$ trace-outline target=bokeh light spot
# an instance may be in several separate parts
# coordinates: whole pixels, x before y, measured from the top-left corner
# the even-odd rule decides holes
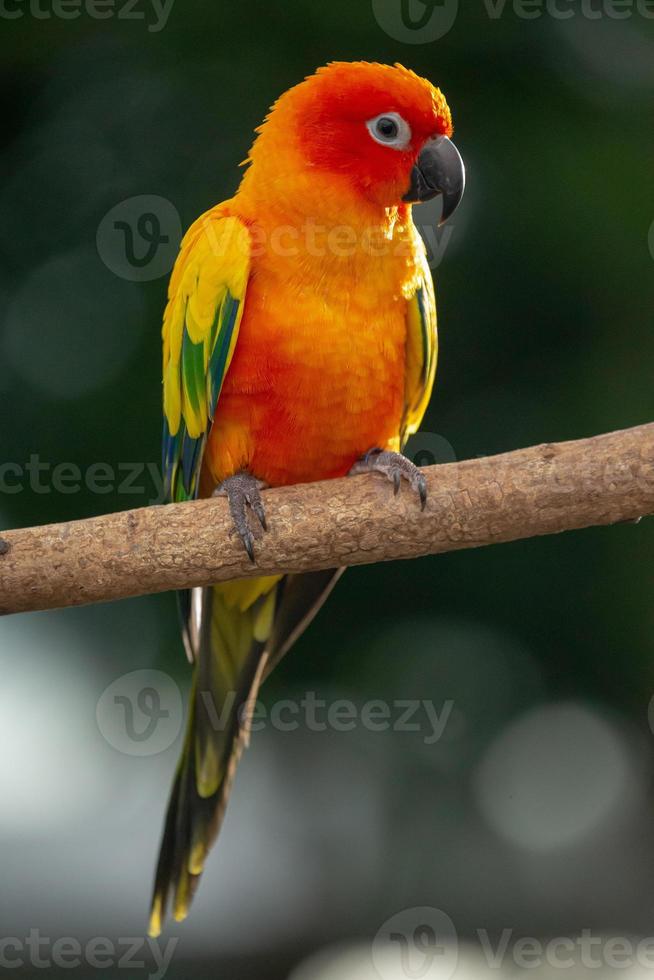
[[[551,850],[573,843],[596,828],[624,798],[635,778],[629,762],[629,751],[620,735],[607,720],[585,706],[570,703],[549,705],[534,709],[506,728],[491,744],[476,773],[475,786],[479,806],[488,823],[509,842],[528,849]]]

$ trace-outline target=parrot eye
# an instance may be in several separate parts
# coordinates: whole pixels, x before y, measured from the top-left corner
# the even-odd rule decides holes
[[[378,143],[398,149],[406,149],[411,139],[411,130],[408,124],[398,113],[388,112],[375,117],[365,123],[373,139]]]

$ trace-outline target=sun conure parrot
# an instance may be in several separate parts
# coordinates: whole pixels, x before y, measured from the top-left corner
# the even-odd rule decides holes
[[[366,470],[381,472],[398,488],[406,480],[424,507],[426,481],[399,449],[420,424],[433,386],[437,345],[434,291],[422,241],[413,223],[411,204],[442,195],[442,221],[452,214],[464,194],[464,166],[452,141],[451,113],[440,89],[402,66],[338,62],[323,67],[280,97],[257,132],[237,194],[202,215],[185,235],[171,278],[163,328],[164,465],[169,499],[177,501],[218,494],[227,496],[236,531],[252,559],[256,536],[267,530],[261,488],[328,479]],[[221,822],[237,764],[247,737],[247,707],[261,683],[309,623],[341,573],[339,569],[309,574],[252,578],[181,593],[182,635],[194,672],[187,733],[167,812],[152,902],[150,933],[158,936],[170,898],[175,919],[185,918]]]

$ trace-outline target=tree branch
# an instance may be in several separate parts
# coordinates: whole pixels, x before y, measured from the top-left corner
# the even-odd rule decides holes
[[[394,499],[391,485],[377,474],[265,491],[265,502],[270,530],[256,545],[257,564],[252,566],[232,528],[227,502],[222,498],[144,508],[69,523],[3,532],[0,541],[0,614],[12,613],[105,601],[255,575],[305,571],[413,557],[487,545],[591,526],[635,520],[654,513],[654,423],[578,441],[538,446],[506,454],[424,469],[429,495],[424,513],[406,485]]]

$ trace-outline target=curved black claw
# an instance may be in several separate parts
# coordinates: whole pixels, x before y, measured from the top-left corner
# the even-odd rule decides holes
[[[370,451],[351,468],[350,475],[371,471],[383,473],[393,484],[395,496],[399,491],[402,480],[407,481],[419,497],[422,511],[425,507],[427,498],[427,487],[425,478],[418,467],[406,457],[399,453],[376,449]]]
[[[214,490],[213,496],[227,496],[231,514],[235,528],[239,535],[250,560],[254,563],[254,537],[248,517],[248,508],[255,514],[263,530],[267,530],[266,516],[260,493],[267,485],[247,472],[242,472],[226,479]]]

